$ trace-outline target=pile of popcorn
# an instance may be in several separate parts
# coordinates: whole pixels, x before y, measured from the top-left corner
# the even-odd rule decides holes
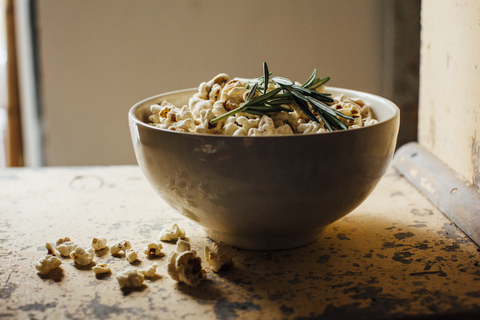
[[[180,108],[166,101],[150,106],[149,124],[159,128],[182,132],[239,136],[264,136],[298,134],[311,134],[327,132],[325,125],[320,116],[316,115],[319,122],[312,121],[294,104],[285,106],[294,110],[290,112],[273,112],[270,117],[266,115],[260,116],[242,112],[237,113],[219,121],[212,125],[210,121],[243,105],[250,92],[247,88],[247,83],[236,79],[230,80],[227,74],[219,74],[211,80],[200,84],[199,89],[189,100],[188,104]],[[373,125],[379,122],[372,116],[371,108],[358,98],[347,98],[344,94],[334,98],[334,102],[330,103],[330,107],[352,117],[353,121],[339,117],[350,129]],[[326,93],[323,85],[316,89],[319,93]],[[275,86],[271,83],[267,91],[275,90]]]
[[[97,275],[112,273],[111,268],[106,263],[98,264],[94,263],[95,252],[108,248],[106,238],[92,238],[91,246],[84,248],[75,244],[70,238],[66,237],[57,240],[56,244],[46,243],[47,255],[39,259],[36,265],[37,272],[43,276],[60,267],[63,257],[71,257],[77,267],[82,267],[92,266],[93,273]],[[206,278],[206,271],[202,267],[202,261],[195,250],[191,250],[190,244],[186,239],[185,230],[175,224],[160,232],[159,241],[176,242],[175,251],[169,256],[167,270],[169,275],[176,281],[185,283],[191,286],[196,286]],[[210,247],[205,245],[205,260],[214,272],[218,272],[221,268],[232,266],[236,252],[233,248],[222,242],[217,242]],[[145,268],[128,268],[117,273],[115,277],[122,289],[142,286],[145,278],[152,278],[156,277],[157,262]],[[138,251],[133,249],[130,240],[119,240],[109,247],[110,253],[115,256],[125,257],[131,265],[138,260]],[[155,241],[147,244],[142,252],[149,258],[165,256],[161,242]]]

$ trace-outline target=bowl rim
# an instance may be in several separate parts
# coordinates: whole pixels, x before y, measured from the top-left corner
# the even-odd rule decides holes
[[[367,96],[371,99],[383,102],[393,113],[388,118],[377,123],[366,127],[354,128],[346,130],[331,131],[318,134],[294,134],[284,135],[262,136],[236,136],[200,133],[186,132],[182,132],[159,128],[151,125],[137,118],[135,112],[142,107],[149,101],[158,99],[163,96],[188,92],[191,91],[198,91],[198,88],[190,88],[171,91],[155,95],[142,100],[134,104],[129,110],[128,114],[129,120],[134,122],[136,124],[154,130],[167,133],[200,137],[218,137],[232,139],[269,139],[276,138],[299,137],[324,136],[335,134],[345,134],[349,132],[353,132],[359,130],[364,130],[388,123],[395,120],[400,114],[400,109],[395,103],[390,100],[378,95],[362,91],[357,90],[326,86],[324,91],[336,91],[338,95],[339,93],[345,94],[351,97]]]

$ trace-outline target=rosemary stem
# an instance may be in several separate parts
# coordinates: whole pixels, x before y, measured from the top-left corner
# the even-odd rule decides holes
[[[237,113],[242,111],[246,108],[245,105],[242,105],[242,106],[228,112],[220,116],[219,116],[214,119],[209,122],[213,124],[214,124],[221,120],[226,118]]]

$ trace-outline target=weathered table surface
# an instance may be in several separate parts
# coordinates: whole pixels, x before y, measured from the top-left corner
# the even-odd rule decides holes
[[[112,266],[113,274],[104,278],[96,278],[91,268],[78,269],[70,259],[64,259],[60,268],[45,277],[40,277],[34,268],[36,261],[46,253],[45,244],[67,236],[80,245],[89,246],[92,237],[105,236],[110,243],[125,238],[132,242],[135,249],[142,250],[146,243],[157,239],[161,229],[175,222],[185,228],[193,249],[203,258],[203,247],[211,242],[200,227],[175,212],[156,195],[137,166],[113,167],[92,167],[28,169],[7,169],[0,171],[0,318],[69,318],[74,319],[97,318],[206,319],[334,319],[351,317],[357,319],[411,318],[443,315],[470,318],[480,315],[480,254],[476,245],[472,242],[403,178],[391,168],[371,196],[353,213],[329,226],[319,240],[307,246],[292,250],[268,252],[239,251],[233,268],[216,273],[207,269],[208,280],[194,288],[172,281],[166,270],[167,258],[151,260],[141,253],[139,267],[159,262],[158,276],[145,282],[139,290],[121,292],[114,275],[130,265],[126,259],[111,256],[107,251],[97,255],[95,263],[106,262]],[[167,255],[174,250],[174,245],[166,243],[163,248]]]

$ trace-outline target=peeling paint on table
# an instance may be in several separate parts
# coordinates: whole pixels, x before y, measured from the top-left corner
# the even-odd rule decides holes
[[[468,238],[411,185],[391,168],[372,195],[354,212],[326,228],[320,239],[309,245],[291,250],[264,252],[239,250],[234,267],[215,273],[207,268],[207,279],[197,287],[178,284],[170,278],[166,270],[167,257],[150,259],[143,255],[143,247],[150,241],[158,240],[161,229],[175,223],[185,228],[192,247],[204,260],[203,247],[213,242],[206,237],[202,228],[171,209],[156,195],[137,166],[116,166],[110,167],[11,169],[0,171],[0,318],[135,319],[139,318],[168,319],[329,319],[352,317],[358,319],[377,319],[460,314],[467,318],[480,314],[480,253],[476,245]],[[64,258],[62,266],[46,276],[39,276],[34,268],[36,261],[46,253],[45,244],[67,236],[81,246],[89,246],[93,237],[106,237],[109,244],[125,238],[131,241],[141,261],[133,265],[137,269],[158,262],[157,277],[146,280],[144,285],[136,290],[121,291],[114,277],[120,271],[131,266],[125,258],[111,256],[107,249],[97,253],[94,262],[111,264],[112,274],[96,278],[90,267],[77,268],[71,259]],[[164,243],[164,251],[167,255],[175,249],[174,244]]]

